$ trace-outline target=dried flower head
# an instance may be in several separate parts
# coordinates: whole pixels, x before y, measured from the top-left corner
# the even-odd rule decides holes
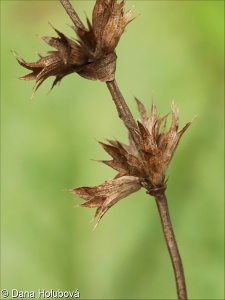
[[[98,222],[108,210],[111,207],[115,204],[120,200],[137,191],[141,188],[141,182],[139,178],[134,176],[124,176],[112,179],[105,182],[98,186],[94,187],[81,187],[74,189],[68,190],[73,193],[88,201],[78,206],[92,208],[96,208],[95,217],[98,217]]]
[[[158,117],[155,103],[152,102],[151,112],[149,117],[143,104],[136,98],[137,105],[141,116],[141,121],[138,121],[138,129],[137,133],[139,141],[139,148],[137,148],[130,134],[129,137],[129,146],[117,141],[108,140],[109,144],[99,143],[103,148],[113,159],[108,161],[100,161],[119,172],[114,179],[105,182],[96,187],[83,187],[71,189],[69,191],[79,196],[88,202],[79,205],[83,207],[97,208],[95,216],[98,216],[98,223],[108,209],[121,199],[138,190],[143,186],[149,194],[154,195],[162,190],[166,190],[166,185],[165,176],[167,168],[173,156],[182,135],[194,120],[187,123],[182,129],[178,131],[178,116],[175,110],[174,104],[171,105],[171,113],[172,119],[170,128],[166,130],[166,121],[169,114],[162,117]]]
[[[73,28],[77,36],[78,40],[73,40],[67,37],[58,30],[54,29],[59,37],[41,37],[47,44],[56,49],[56,51],[49,51],[46,56],[39,55],[40,58],[37,62],[31,63],[25,61],[14,52],[15,57],[20,65],[32,71],[30,74],[20,77],[23,80],[37,80],[34,89],[34,93],[44,81],[44,80],[51,76],[57,77],[53,83],[52,87],[60,81],[65,76],[72,73],[76,73],[85,78],[92,80],[109,81],[113,80],[116,67],[116,58],[115,49],[127,25],[130,22],[131,8],[128,12],[124,13],[125,0],[118,4],[116,0],[97,0],[94,7],[92,15],[92,25],[87,18],[88,30],[79,19],[75,20]]]

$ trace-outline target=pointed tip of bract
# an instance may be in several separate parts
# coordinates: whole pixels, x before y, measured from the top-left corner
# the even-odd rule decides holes
[[[191,118],[193,119],[189,122],[192,123],[200,116],[198,115],[197,115],[193,118]]]
[[[99,223],[99,221],[97,221],[97,222],[93,228],[93,232],[95,230]]]
[[[193,119],[186,124],[178,133],[180,136],[180,138],[183,134],[189,127],[198,117],[198,115],[196,115]]]
[[[172,120],[170,130],[172,130],[177,131],[179,123],[179,120],[178,109],[175,104],[174,100],[172,100],[171,105],[171,110]]]
[[[178,116],[179,112],[179,110],[177,106],[178,105],[176,105],[174,100],[172,100],[171,103],[171,110],[172,114],[174,114]]]
[[[19,56],[17,52],[13,50],[10,50],[12,54],[16,57]]]
[[[155,121],[157,117],[157,109],[154,99],[152,99],[151,109],[150,118],[153,122],[154,119]]]
[[[39,36],[39,38],[40,38],[45,42],[48,44],[51,42],[52,38],[51,37],[43,36]]]
[[[35,92],[36,91],[34,91],[31,96],[30,100],[32,100],[34,96]]]
[[[18,56],[17,52],[16,52],[12,50],[9,51],[15,56],[13,57],[17,57]]]
[[[82,206],[79,204],[78,205],[74,205],[71,207],[75,208],[80,207]]]
[[[18,54],[18,53],[12,50],[10,50],[16,59],[19,63],[24,63],[24,61]]]
[[[68,188],[70,189],[67,188],[65,189],[64,190],[64,191],[72,193],[74,193],[74,189],[72,188]]]

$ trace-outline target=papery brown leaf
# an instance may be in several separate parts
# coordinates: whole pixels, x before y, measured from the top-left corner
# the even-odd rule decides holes
[[[151,132],[145,127],[145,125],[139,122],[138,121],[138,125],[140,134],[140,146],[142,151],[149,153],[153,155],[154,155],[157,153],[158,149],[157,145],[153,132],[153,128],[150,128]]]
[[[108,145],[100,142],[100,144],[104,149],[113,159],[114,160],[107,161],[103,160],[99,161],[111,167],[119,172],[118,177],[129,174],[128,173],[127,167],[127,163],[125,157],[121,155],[120,150],[115,146]]]
[[[149,118],[145,107],[141,101],[136,97],[135,96],[135,100],[137,104],[138,110],[142,119],[142,122],[145,123],[148,119]]]
[[[74,194],[76,194],[80,197],[87,201],[79,206],[83,207],[92,208],[97,208],[96,215],[98,217],[97,224],[103,216],[108,210],[111,207],[120,200],[135,192],[141,188],[140,178],[132,176],[121,176],[123,177],[116,178],[105,182],[98,186],[92,187],[81,187],[68,190]]]
[[[116,47],[125,28],[130,21],[131,10],[125,13],[124,12],[125,0],[118,4],[116,0],[97,0],[95,6],[93,10],[92,20],[93,26],[94,31],[97,38],[97,47],[100,48],[103,53],[109,53],[113,52]]]
[[[138,133],[140,141],[140,146],[138,150],[130,134],[129,139],[130,144],[126,145],[116,140],[108,140],[109,144],[99,142],[103,148],[112,158],[112,160],[102,160],[100,161],[113,168],[118,172],[114,179],[107,181],[100,185],[95,187],[82,187],[69,190],[87,201],[79,206],[97,209],[95,216],[98,217],[97,223],[111,206],[118,202],[121,199],[138,190],[142,187],[146,188],[148,193],[152,195],[166,189],[165,173],[172,158],[182,135],[194,120],[188,123],[178,132],[178,117],[175,111],[174,103],[171,107],[171,113],[172,117],[171,124],[168,130],[166,128],[166,122],[168,114],[161,117],[157,116],[157,111],[155,103],[152,103],[151,112],[149,116],[143,104],[137,98],[136,100],[141,117],[141,121],[138,121]]]
[[[76,73],[86,79],[93,80],[98,80],[105,82],[114,80],[117,55],[116,57],[115,49],[126,26],[130,21],[131,10],[124,13],[125,0],[118,4],[116,0],[97,0],[94,7],[92,15],[92,24],[87,17],[88,30],[82,23],[76,13],[71,7],[64,6],[75,14],[71,17],[74,24],[73,28],[78,38],[76,41],[68,38],[58,30],[53,28],[59,37],[52,37],[42,36],[41,38],[50,46],[58,51],[49,51],[46,56],[38,56],[41,58],[35,63],[30,63],[23,60],[15,53],[16,58],[20,65],[32,71],[32,73],[19,78],[23,80],[37,80],[34,89],[34,93],[47,78],[51,76],[56,77],[53,83],[52,88],[64,77],[72,73]]]
[[[142,162],[140,158],[129,153],[120,142],[116,141],[113,146],[102,143],[100,143],[101,145],[107,153],[111,156],[112,156],[113,160],[109,161],[101,161],[119,172],[115,178],[120,177],[125,175],[136,176],[140,177],[141,178],[145,177],[144,169],[142,165]]]
[[[87,79],[92,80],[99,80],[103,82],[109,81],[113,80],[115,76],[116,62],[116,58],[117,58],[115,53],[111,53],[106,56],[105,56],[98,60],[84,66],[81,70],[82,71],[77,72],[79,75]]]
[[[87,17],[88,30],[77,26],[72,26],[72,27],[77,35],[78,37],[78,41],[82,48],[84,52],[86,52],[89,58],[89,62],[93,61],[101,57],[99,55],[97,58],[96,51],[97,41],[96,36],[94,32],[93,27],[90,22],[88,18]]]
[[[21,58],[14,51],[13,53],[17,60],[20,65],[32,71],[33,72],[29,74],[18,78],[25,80],[36,80],[36,83],[34,87],[34,93],[46,79],[51,76],[57,77],[53,83],[52,88],[65,76],[72,73],[77,72],[81,70],[84,63],[87,62],[88,58],[81,50],[80,46],[73,41],[69,39],[63,34],[59,30],[54,29],[59,36],[59,38],[45,37],[41,37],[45,42],[51,46],[56,48],[59,51],[49,51],[47,56],[40,56],[39,54],[40,59],[36,62],[32,63],[26,62]]]
[[[191,123],[190,121],[183,129],[178,132],[178,117],[175,111],[174,103],[171,107],[171,112],[172,118],[170,128],[166,130],[166,121],[169,114],[167,114],[161,117],[158,117],[155,103],[153,101],[149,117],[145,108],[141,101],[136,98],[137,105],[143,121],[137,121],[139,132],[138,130],[140,146],[138,151],[131,136],[129,137],[130,145],[126,145],[117,141],[108,140],[110,144],[100,143],[104,149],[114,160],[100,161],[118,171],[118,173],[115,178],[118,178],[127,175],[139,177],[143,185],[149,187],[158,189],[159,186],[164,186],[165,173],[177,147],[181,136]]]

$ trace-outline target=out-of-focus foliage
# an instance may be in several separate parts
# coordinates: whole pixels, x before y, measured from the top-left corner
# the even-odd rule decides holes
[[[27,61],[34,61],[37,57],[34,51],[43,52],[51,49],[34,34],[51,36],[55,34],[48,22],[68,36],[74,37],[72,29],[67,25],[72,23],[58,1],[1,1],[1,83],[2,127],[1,240],[1,288],[33,291],[37,293],[38,289],[71,291],[79,289],[82,299],[175,299],[176,295],[172,268],[163,237],[159,218],[154,200],[141,190],[113,207],[95,230],[89,222],[94,214],[92,210],[71,207],[82,201],[63,190],[82,185],[96,185],[114,176],[116,172],[90,159],[105,159],[109,158],[94,139],[102,140],[115,137],[122,141],[127,142],[127,133],[120,120],[104,83],[84,80],[74,74],[67,77],[47,95],[54,78],[48,79],[30,101],[34,82],[17,81],[16,76],[25,75],[24,70],[17,63],[10,50],[15,50]],[[159,112],[164,115],[170,108],[171,99],[175,101],[180,110],[180,126],[184,125],[198,113],[199,117],[184,135],[168,171],[169,180],[167,193],[174,228],[183,260],[190,299],[224,299],[223,223],[224,213],[223,191],[224,175],[223,147],[224,19],[224,1],[137,1],[132,15],[141,15],[128,25],[118,47],[117,81],[135,117],[139,118],[133,97],[137,95],[150,109],[150,98],[154,97]],[[85,14],[90,15],[94,1],[72,1],[73,5],[84,20]],[[127,9],[133,5],[133,1],[127,1]]]

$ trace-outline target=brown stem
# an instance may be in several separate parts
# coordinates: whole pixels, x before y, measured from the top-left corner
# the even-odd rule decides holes
[[[138,134],[137,136],[138,130],[137,125],[131,113],[129,108],[126,103],[120,91],[115,79],[114,80],[106,82],[108,88],[112,96],[112,97],[117,109],[119,117],[121,118],[128,130],[132,137],[133,141],[134,141],[137,148],[138,150],[139,148],[139,143]]]
[[[65,9],[67,13],[76,27],[78,27],[84,30],[86,30],[86,29],[79,17],[73,8],[70,2],[68,1],[70,0],[60,0],[60,1],[62,5]]]
[[[169,252],[171,259],[174,271],[176,283],[178,299],[181,300],[187,300],[186,288],[184,274],[182,263],[178,248],[173,230],[172,225],[170,218],[165,191],[165,187],[162,188],[164,189],[160,189],[153,195],[155,198],[160,216],[161,222],[163,229],[164,235]],[[137,126],[127,105],[119,89],[115,80],[106,83],[117,109],[119,116],[122,120],[129,131],[136,145],[137,149],[139,149],[139,142],[137,134]]]
[[[174,271],[176,283],[178,299],[181,300],[187,300],[187,295],[184,274],[182,263],[178,248],[172,226],[169,213],[166,196],[165,195],[165,188],[164,187],[159,192],[153,193],[149,191],[149,194],[152,194],[155,198],[158,209],[159,212],[165,238],[171,259]],[[119,116],[122,120],[127,128],[136,146],[137,150],[139,150],[139,143],[138,128],[136,123],[119,89],[115,80],[106,82],[106,83],[117,109]],[[59,0],[63,6],[76,27],[78,26],[84,30],[86,30],[85,27],[70,3],[69,0]],[[145,162],[145,158],[143,152],[139,151],[140,155],[143,156],[143,163]]]
[[[164,192],[155,195],[155,198],[158,209],[159,212],[164,235],[169,252],[173,267],[175,276],[176,284],[178,299],[181,300],[187,300],[187,296],[185,280],[182,262],[179,252],[175,237],[172,226],[168,208],[166,196]]]
[[[148,173],[148,168],[146,162],[145,156],[143,151],[141,151],[140,146],[139,134],[139,130],[130,110],[126,103],[124,98],[121,92],[120,91],[115,79],[114,80],[106,82],[108,88],[112,96],[112,98],[116,106],[118,113],[119,116],[128,130],[133,141],[134,141],[136,148],[139,153],[141,158],[142,158],[142,163],[147,173]]]

